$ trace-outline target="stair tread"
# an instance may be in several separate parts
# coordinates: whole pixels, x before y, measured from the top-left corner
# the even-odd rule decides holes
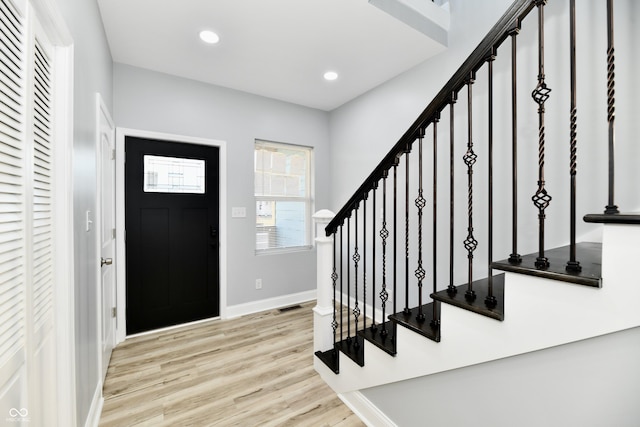
[[[336,349],[332,349],[327,351],[321,352],[323,351],[316,351],[315,356],[319,358],[326,365],[336,374],[339,374],[339,360],[338,353]]]
[[[384,322],[384,326],[388,332],[387,336],[384,339],[380,332],[382,330],[383,324],[377,324],[375,330],[372,330],[370,326],[365,329],[358,332],[359,335],[390,355],[395,356],[397,352],[396,349],[396,322],[386,321],[388,322]]]
[[[364,343],[362,338],[356,335],[348,339],[343,340],[335,344],[336,348],[346,355],[357,364],[360,366],[364,366]]]
[[[569,246],[565,246],[545,251],[545,256],[549,259],[550,265],[547,269],[542,269],[535,267],[535,263],[538,253],[523,255],[522,260],[519,264],[510,263],[508,259],[503,260],[492,263],[492,267],[496,269],[523,274],[594,287],[601,287],[602,282],[601,271],[602,243],[586,242],[576,244],[576,258],[582,268],[582,272],[575,272],[567,271],[565,267],[569,257]]]
[[[640,213],[620,213],[618,214],[589,214],[584,216],[584,221],[590,223],[604,223],[627,224],[640,224]]]
[[[402,311],[389,316],[390,320],[430,339],[437,342],[440,342],[440,327],[439,323],[440,317],[439,302],[436,301],[422,306],[423,313],[425,317],[425,321],[418,321],[416,317],[418,313],[418,307],[410,309],[410,313],[407,314]],[[436,326],[432,326],[431,321],[433,317],[434,306],[437,311],[438,325]]]
[[[480,279],[472,282],[472,288],[475,292],[476,296],[474,300],[470,301],[465,298],[465,293],[468,288],[467,284],[460,285],[456,287],[457,292],[450,294],[447,289],[438,292],[431,295],[434,300],[449,304],[467,310],[501,321],[504,320],[504,274],[501,274],[493,276],[493,294],[496,299],[497,304],[493,307],[488,307],[485,303],[485,299],[488,295],[489,278]]]

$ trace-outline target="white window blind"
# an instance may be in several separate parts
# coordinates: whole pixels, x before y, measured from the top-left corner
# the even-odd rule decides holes
[[[255,144],[254,157],[255,197],[256,203],[256,253],[310,247],[312,196],[311,175],[312,149],[308,147],[257,140]]]
[[[24,168],[25,118],[25,76],[26,72],[24,23],[20,13],[9,0],[0,0],[0,384],[4,384],[24,360],[25,334],[26,327],[25,322],[25,216],[24,184],[25,178]]]

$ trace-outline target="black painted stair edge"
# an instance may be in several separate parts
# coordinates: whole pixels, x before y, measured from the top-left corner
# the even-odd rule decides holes
[[[535,263],[538,253],[523,255],[520,263],[512,263],[507,259],[491,263],[492,267],[499,270],[539,277],[576,284],[600,288],[602,285],[601,262],[602,256],[602,243],[582,242],[576,244],[576,259],[580,264],[582,268],[581,272],[569,271],[565,269],[570,256],[570,247],[568,246],[546,250],[545,255],[549,260],[549,267],[542,269],[535,266]]]
[[[640,213],[619,213],[617,214],[588,214],[583,217],[583,220],[588,223],[600,223],[623,224],[640,224]]]
[[[424,316],[424,320],[420,321],[416,318],[419,311],[419,307],[411,308],[407,314],[403,311],[390,315],[389,318],[391,321],[409,329],[423,336],[436,342],[440,342],[441,337],[440,332],[440,304],[437,300],[431,303],[423,305],[422,309]],[[437,313],[437,321],[435,325],[432,323],[434,307]]]
[[[488,294],[489,278],[480,279],[472,282],[472,288],[475,293],[475,299],[471,300],[466,297],[466,292],[469,284],[457,285],[455,294],[447,289],[440,291],[431,295],[434,300],[445,303],[500,321],[504,321],[504,273],[492,277],[493,295],[495,298],[495,305],[488,305],[485,301]]]
[[[324,352],[320,351],[317,351],[313,354],[317,357],[336,374],[339,374],[339,361],[338,352],[335,348]]]
[[[335,345],[337,350],[339,350],[360,366],[364,366],[364,342],[362,338],[356,335],[336,343]]]
[[[370,326],[365,329],[358,332],[357,334],[387,353],[393,356],[397,355],[396,344],[396,322],[387,321],[385,322]],[[387,331],[386,335],[382,333],[383,328]]]

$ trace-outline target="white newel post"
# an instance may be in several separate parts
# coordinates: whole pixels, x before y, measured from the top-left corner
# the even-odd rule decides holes
[[[315,223],[315,237],[317,256],[317,303],[314,309],[314,351],[325,351],[330,350],[333,346],[333,335],[331,327],[331,323],[333,319],[333,292],[331,276],[333,269],[333,237],[326,236],[325,232],[325,228],[336,214],[328,210],[324,209],[315,213],[313,216]]]

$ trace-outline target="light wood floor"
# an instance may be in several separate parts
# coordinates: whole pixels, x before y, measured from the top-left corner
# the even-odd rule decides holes
[[[125,426],[358,426],[364,425],[337,397],[313,369],[313,317],[311,309],[315,303],[305,303],[302,308],[283,312],[275,310],[226,321],[217,320],[193,326],[128,339],[114,350],[104,386],[104,405],[100,423],[100,427]]]

